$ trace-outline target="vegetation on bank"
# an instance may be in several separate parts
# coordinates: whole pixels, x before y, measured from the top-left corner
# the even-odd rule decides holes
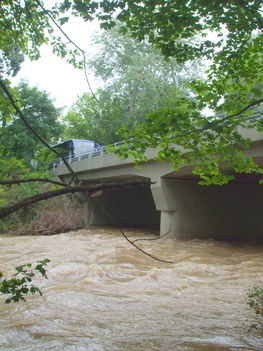
[[[53,234],[81,228],[83,224],[80,198],[72,195],[65,195],[60,197],[38,202],[33,206],[22,208],[4,219],[0,220],[0,234],[15,234],[19,235],[32,234]],[[61,188],[59,185],[42,181],[27,182],[28,179],[49,179],[52,177],[49,170],[45,170],[49,155],[47,155],[40,150],[39,154],[34,158],[38,166],[38,170],[33,170],[28,159],[24,160],[15,156],[15,152],[10,158],[5,154],[1,154],[0,167],[1,178],[0,181],[0,208],[6,208],[14,204],[19,203],[25,199],[44,193],[57,190]]]
[[[43,201],[34,206],[16,211],[15,213],[0,221],[0,234],[19,235],[49,235],[63,233],[83,228],[84,223],[83,219],[80,199],[77,196],[63,195],[54,199]],[[43,186],[38,189],[41,193],[43,190]]]

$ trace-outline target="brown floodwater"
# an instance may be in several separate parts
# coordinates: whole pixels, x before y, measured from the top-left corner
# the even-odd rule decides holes
[[[174,261],[173,264],[160,263],[142,254],[125,241],[117,229],[107,228],[93,228],[52,236],[0,236],[0,271],[10,275],[14,266],[47,258],[51,259],[48,269],[48,280],[38,278],[35,283],[43,290],[43,297],[37,296],[28,297],[26,303],[5,305],[0,297],[0,351],[38,351],[42,350],[63,351],[166,351],[170,350],[189,351],[263,350],[263,336],[258,332],[249,332],[248,327],[253,321],[253,315],[246,303],[247,291],[254,285],[263,284],[263,245],[256,243],[234,243],[206,240],[178,241],[164,238],[154,241],[145,241],[137,242],[143,249],[160,258]],[[135,239],[146,237],[153,238],[154,232],[128,229],[127,233],[130,238]]]

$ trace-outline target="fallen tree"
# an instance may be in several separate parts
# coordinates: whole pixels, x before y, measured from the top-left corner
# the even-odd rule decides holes
[[[0,219],[4,219],[11,214],[19,210],[27,207],[35,203],[55,197],[66,194],[82,193],[81,192],[91,195],[95,192],[101,190],[116,190],[124,187],[143,186],[151,184],[149,180],[140,180],[124,182],[98,183],[77,185],[75,186],[68,185],[50,180],[46,179],[45,178],[45,182],[50,181],[48,182],[57,184],[65,186],[63,187],[65,188],[56,190],[49,191],[34,195],[30,197],[24,199],[11,205],[0,208]],[[34,180],[30,179],[31,180],[9,181],[1,181],[0,184],[5,185],[9,185],[22,183],[28,181],[42,181],[39,179]]]

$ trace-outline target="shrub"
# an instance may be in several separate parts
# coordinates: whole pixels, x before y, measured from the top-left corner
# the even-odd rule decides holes
[[[263,288],[261,287],[257,287],[255,286],[249,291],[248,296],[248,304],[254,311],[256,315],[256,323],[251,325],[251,329],[260,329],[263,333]]]

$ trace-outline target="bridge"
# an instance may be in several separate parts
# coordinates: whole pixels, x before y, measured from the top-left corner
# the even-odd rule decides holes
[[[143,163],[141,168],[135,168],[131,159],[122,160],[111,154],[107,154],[103,147],[101,150],[81,155],[70,160],[70,165],[83,183],[118,182],[133,180],[148,180],[147,185],[143,186],[122,188],[118,190],[107,190],[99,192],[96,197],[96,202],[100,205],[122,226],[153,228],[160,228],[160,234],[179,239],[188,239],[197,238],[202,239],[213,238],[221,240],[253,238],[263,237],[263,186],[257,183],[261,176],[254,174],[248,175],[242,174],[229,184],[222,186],[200,186],[192,173],[192,168],[188,166],[183,167],[177,172],[172,169],[168,163],[158,163],[153,160],[157,150],[147,150],[148,161]],[[247,157],[253,157],[256,163],[263,168],[263,134],[250,129],[243,133],[252,140],[250,149],[243,151]],[[83,212],[86,223],[103,225],[112,224],[108,217],[97,208],[88,198],[83,198]],[[64,164],[57,164],[53,174],[65,182],[69,182],[71,178],[67,169]]]

